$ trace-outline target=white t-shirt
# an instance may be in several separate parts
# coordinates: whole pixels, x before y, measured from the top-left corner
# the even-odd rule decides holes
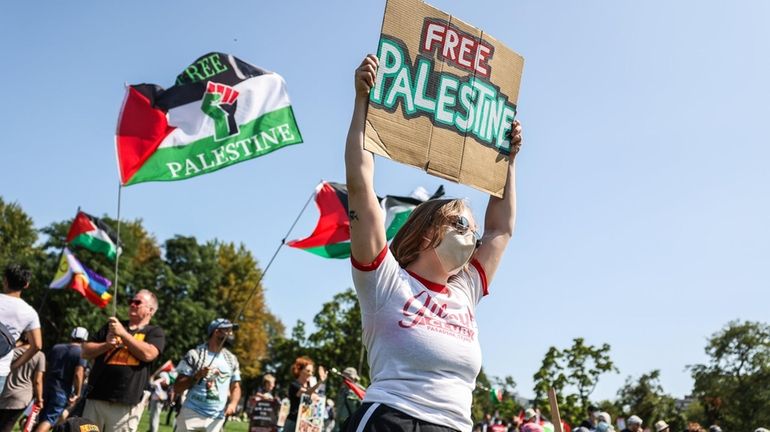
[[[477,261],[450,279],[446,286],[429,282],[401,268],[387,247],[371,265],[362,265],[353,260],[353,280],[362,312],[363,339],[367,348],[372,382],[367,390],[364,402],[379,402],[422,420],[466,432],[472,429],[471,415],[472,393],[481,364],[481,352],[477,335],[478,327],[475,318],[475,307],[487,292],[485,271]]]
[[[32,330],[40,328],[40,322],[37,312],[28,304],[22,299],[4,294],[0,294],[0,322],[6,325],[11,335],[18,340],[22,333]],[[0,376],[7,376],[10,372],[10,368],[13,358],[13,352],[11,352],[0,359]]]

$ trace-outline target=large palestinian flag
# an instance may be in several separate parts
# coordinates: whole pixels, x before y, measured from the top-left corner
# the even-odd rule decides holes
[[[348,214],[348,195],[346,185],[338,183],[324,182],[316,187],[315,201],[320,213],[320,217],[312,234],[306,238],[287,242],[288,246],[303,249],[311,253],[328,258],[346,258],[350,256],[350,234]],[[388,240],[392,239],[403,225],[415,207],[428,199],[439,198],[444,195],[443,185],[429,198],[425,192],[422,197],[387,196],[379,199],[385,218],[386,235]]]
[[[81,246],[96,253],[102,253],[110,259],[114,261],[119,252],[117,244],[117,240],[111,228],[100,219],[79,210],[69,230],[66,240],[68,244]]]
[[[116,135],[116,147],[121,185],[127,185],[150,181],[166,181],[181,180],[211,172],[247,160],[261,156],[286,146],[302,142],[283,79],[280,75],[261,69],[224,53],[209,53],[199,58],[178,76],[174,86],[166,90],[155,84],[139,84],[129,86],[120,115]]]

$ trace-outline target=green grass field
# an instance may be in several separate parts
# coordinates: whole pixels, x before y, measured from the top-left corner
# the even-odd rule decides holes
[[[248,429],[248,422],[240,422],[228,421],[223,430],[226,432],[246,432]],[[149,432],[149,415],[148,417],[149,410],[145,409],[137,432]],[[161,432],[173,432],[173,428],[170,426],[166,426],[165,422],[167,413],[167,411],[163,411],[160,418],[161,420],[159,430]],[[20,430],[17,425],[13,430],[15,432],[21,431]]]
[[[227,421],[223,430],[226,432],[246,432],[248,429],[248,422],[241,422]],[[149,409],[145,409],[137,432],[149,432]],[[172,426],[166,426],[165,422],[167,414],[167,411],[162,411],[160,418],[160,423],[159,432],[173,432]]]

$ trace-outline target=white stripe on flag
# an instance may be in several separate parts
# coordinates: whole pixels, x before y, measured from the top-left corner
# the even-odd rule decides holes
[[[238,125],[247,123],[265,114],[290,105],[285,82],[280,75],[272,73],[250,78],[232,87],[240,93],[237,102],[238,106],[235,115],[235,120]],[[169,110],[167,114],[169,125],[177,128],[162,141],[159,148],[183,146],[195,141],[214,135],[214,121],[203,113],[201,109],[202,100],[195,101]]]

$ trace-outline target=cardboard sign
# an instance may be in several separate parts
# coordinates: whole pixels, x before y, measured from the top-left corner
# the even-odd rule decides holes
[[[379,66],[375,85],[371,92],[366,124],[365,149],[385,157],[426,170],[430,174],[468,185],[497,196],[501,198],[507,177],[509,142],[508,134],[515,114],[524,59],[484,32],[419,0],[388,0],[378,50]]]
[[[278,428],[278,416],[281,405],[279,401],[266,399],[261,399],[256,401],[250,414],[249,425],[249,432],[277,432]]]
[[[302,394],[299,407],[296,428],[296,432],[322,432],[324,429],[326,398],[315,394],[311,396],[306,394]]]

